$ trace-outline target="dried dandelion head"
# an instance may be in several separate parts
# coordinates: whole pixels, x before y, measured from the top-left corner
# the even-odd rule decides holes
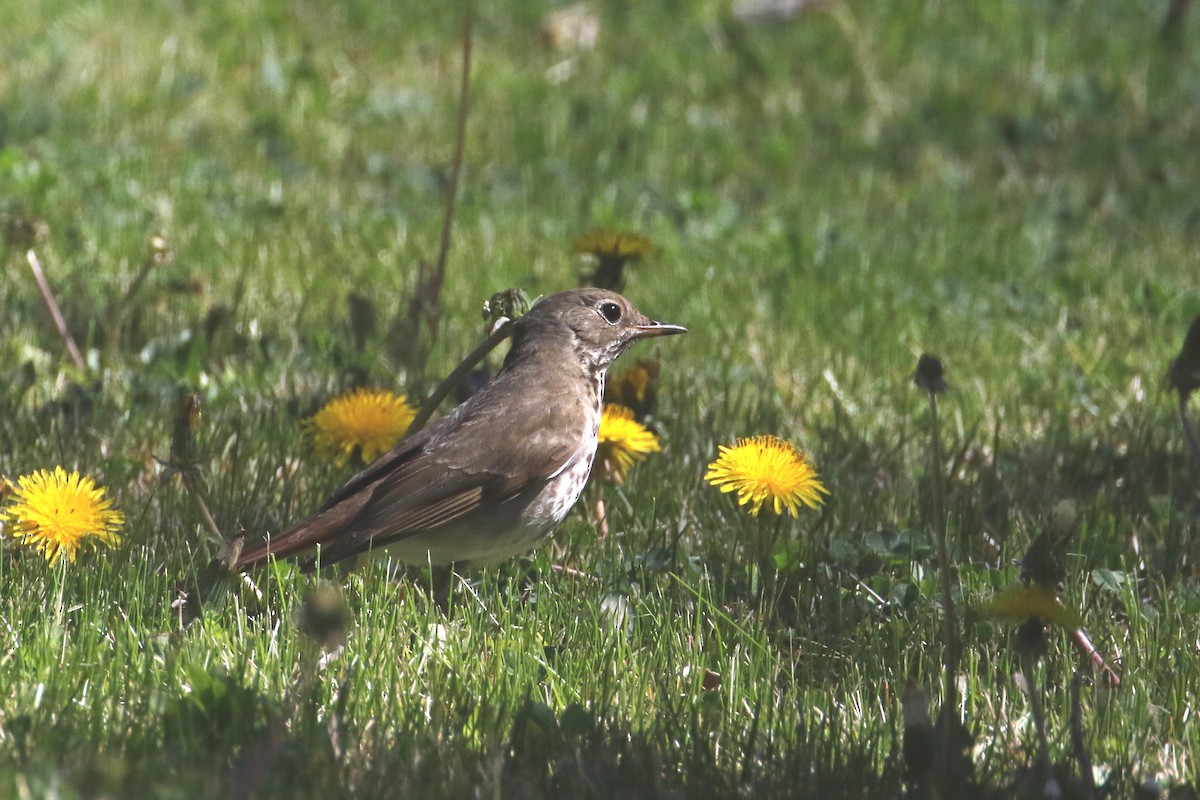
[[[919,358],[917,366],[912,379],[917,387],[932,394],[942,394],[947,388],[943,364],[939,357],[924,352]]]

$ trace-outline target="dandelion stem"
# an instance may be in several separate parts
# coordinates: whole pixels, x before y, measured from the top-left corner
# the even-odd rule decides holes
[[[952,591],[952,568],[948,552],[943,476],[943,457],[940,439],[940,430],[936,394],[930,392],[931,428],[932,513],[939,569],[941,573],[941,592],[944,609],[944,633],[946,637],[947,653],[947,669],[954,669],[958,651],[950,646],[956,638],[952,623],[956,622]]]
[[[597,491],[594,503],[594,514],[599,538],[605,538],[609,531],[608,521],[602,487],[597,487]]]
[[[455,385],[510,333],[512,322],[506,318],[501,318],[494,327],[492,333],[463,360],[447,378],[442,381],[432,394],[422,405],[419,411],[407,429],[406,436],[411,436],[423,428],[439,405],[451,391]]]
[[[45,304],[72,360],[80,371],[86,371],[86,363],[66,324],[65,319],[48,283],[38,257],[34,249],[29,249],[26,253],[26,257]]]
[[[1082,673],[1077,670],[1072,679],[1070,696],[1071,706],[1069,725],[1072,748],[1079,771],[1082,797],[1086,800],[1094,800],[1096,791],[1091,759],[1086,745],[1081,698]]]
[[[53,569],[55,586],[54,624],[57,629],[61,631],[65,630],[64,620],[65,616],[65,592],[66,572],[71,562],[60,559]],[[60,657],[60,666],[62,662]]]
[[[930,457],[931,463],[933,525],[941,588],[943,644],[943,709],[946,714],[954,713],[957,706],[956,675],[959,657],[957,622],[952,592],[953,574],[948,552],[943,479],[943,463],[936,391],[930,391],[931,433]],[[946,768],[951,762],[951,725],[947,724],[940,728],[935,761],[943,766],[938,772],[942,780],[946,780],[949,773]]]
[[[1041,694],[1041,686],[1036,681],[1035,671],[1037,655],[1030,649],[1022,654],[1022,668],[1027,684],[1030,707],[1038,742],[1037,764],[1036,768],[1039,772],[1049,767],[1048,744],[1045,729],[1045,722]]]

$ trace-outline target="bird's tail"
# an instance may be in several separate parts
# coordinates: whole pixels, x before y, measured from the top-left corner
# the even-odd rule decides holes
[[[230,564],[232,570],[245,572],[266,562],[273,557],[279,559],[286,558],[312,549],[325,540],[333,527],[325,514],[319,513],[304,520],[277,536],[268,535],[266,539],[250,548],[242,550]]]

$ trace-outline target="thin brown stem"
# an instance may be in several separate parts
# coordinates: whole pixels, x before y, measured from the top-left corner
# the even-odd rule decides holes
[[[1091,641],[1086,632],[1082,628],[1071,631],[1071,637],[1077,648],[1082,654],[1090,658],[1094,666],[1102,671],[1108,685],[1112,688],[1118,688],[1121,683],[1120,677]]]
[[[469,108],[470,71],[472,54],[472,35],[475,0],[467,0],[464,12],[462,39],[462,67],[460,83],[460,101],[457,118],[455,147],[445,204],[438,256],[436,262],[434,284],[436,290],[435,297],[439,296],[444,277],[454,217],[459,179],[465,151],[465,139]]]
[[[597,577],[581,571],[573,567],[556,563],[551,564],[551,570],[563,575],[595,584],[599,584],[601,580]]]
[[[423,428],[439,405],[452,390],[454,386],[490,352],[509,335],[512,324],[511,320],[503,317],[495,326],[491,334],[464,359],[447,378],[442,381],[433,393],[423,404],[409,427],[406,435],[411,436]]]
[[[408,304],[407,315],[396,321],[398,352],[404,359],[410,390],[416,390],[422,386],[431,343],[436,335],[441,313],[441,295],[444,284],[465,147],[466,127],[468,119],[474,0],[467,0],[464,11],[462,41],[462,68],[460,84],[460,100],[456,125],[455,144],[445,196],[443,216],[437,258],[432,264],[424,258],[419,260],[413,295]]]
[[[218,542],[224,542],[225,540],[210,511],[202,493],[196,473],[189,469],[182,469],[180,473],[182,482],[196,503],[201,515],[203,526]]]
[[[119,349],[122,331],[133,307],[133,302],[156,266],[160,263],[160,258],[165,251],[165,247],[161,249],[152,248],[150,253],[146,256],[139,270],[118,302],[110,306],[105,316],[107,323],[105,346],[105,363],[111,363]],[[165,246],[165,240],[156,238],[156,242],[162,241]]]
[[[835,569],[846,577],[855,582],[859,589],[873,601],[878,609],[882,611],[887,609],[888,605],[888,601],[864,582],[858,575],[843,567],[835,565]]]
[[[51,290],[37,255],[33,249],[29,249],[26,253],[26,257],[45,304],[72,360],[80,371],[86,371],[86,363],[76,343],[67,326],[60,308]]]

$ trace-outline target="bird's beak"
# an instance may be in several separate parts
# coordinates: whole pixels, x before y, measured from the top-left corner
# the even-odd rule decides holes
[[[686,333],[687,329],[683,326],[653,321],[651,321],[647,324],[634,327],[634,337],[638,339]]]

